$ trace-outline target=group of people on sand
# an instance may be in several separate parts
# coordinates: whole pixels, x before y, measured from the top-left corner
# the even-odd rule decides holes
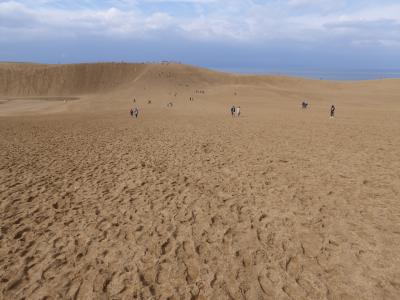
[[[241,110],[240,106],[236,107],[237,106],[233,105],[230,110],[232,118],[233,117],[240,117],[241,111]],[[139,113],[139,109],[136,107],[130,109],[130,113],[131,117],[139,118],[138,117]],[[333,118],[334,118],[336,109],[334,105],[332,105],[330,111],[330,117]],[[307,101],[303,101],[302,103],[302,107],[303,109],[307,109],[309,105]],[[170,102],[167,105],[167,107],[172,107],[174,103]],[[194,99],[191,96],[189,101],[194,101],[191,99]],[[132,101],[135,103],[136,102],[136,98]],[[148,104],[151,104],[151,102],[149,99]]]
[[[239,117],[241,112],[240,111],[240,106],[236,107],[233,105],[230,110],[232,118],[233,117]],[[334,105],[332,105],[330,111],[330,117],[333,118],[334,118],[336,109]],[[302,107],[303,109],[307,109],[309,105],[307,101],[303,101],[302,103]]]
[[[131,117],[133,117],[137,118],[139,114],[139,109],[136,107],[130,109],[130,113]],[[173,102],[168,102],[166,106],[170,108],[173,107]],[[194,101],[194,97],[189,97],[189,101]],[[152,101],[148,99],[147,104],[152,104]],[[133,101],[133,103],[136,103],[136,98],[134,98]],[[240,114],[240,107],[238,111],[238,117]],[[178,93],[175,93],[175,97],[177,94]]]
[[[330,112],[330,117],[333,118],[334,118],[335,114],[335,111],[336,109],[334,105],[331,105]],[[302,109],[307,109],[309,105],[307,101],[303,101],[302,104]]]
[[[137,118],[139,114],[139,109],[136,107],[130,109],[130,113],[131,117],[133,117]],[[193,93],[200,94],[205,94],[205,91],[203,90],[197,90]],[[167,105],[168,108],[172,108],[173,106],[173,102],[168,102]],[[192,96],[189,97],[189,102],[190,102],[194,101],[194,97]],[[236,115],[239,116],[240,114],[240,106],[237,110]],[[148,106],[149,105],[153,103],[152,102],[149,98],[147,101]],[[176,92],[173,94],[175,98],[178,94],[177,92]],[[136,98],[133,98],[133,103],[136,103]]]
[[[231,113],[232,117],[240,117],[240,106],[236,107],[235,106],[234,104],[231,108]]]

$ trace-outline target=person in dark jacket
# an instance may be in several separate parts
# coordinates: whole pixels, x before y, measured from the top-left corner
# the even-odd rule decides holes
[[[236,110],[235,106],[232,106],[231,109],[231,114],[233,118],[235,115]]]

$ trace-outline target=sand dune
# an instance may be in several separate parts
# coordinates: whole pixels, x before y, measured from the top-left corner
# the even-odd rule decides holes
[[[393,80],[342,83],[269,76],[244,76],[222,73],[176,64],[121,64],[43,65],[2,63],[0,67],[0,290],[3,299],[397,299],[400,293],[400,157],[400,80]],[[242,107],[242,118],[231,118],[228,110],[233,103]],[[139,119],[129,118],[128,111],[133,104],[140,108]],[[336,119],[328,119],[329,107],[334,103],[338,109]],[[299,104],[306,97],[312,108],[302,112]],[[80,98],[64,102],[61,97]],[[165,106],[173,101],[172,109]],[[47,101],[51,106],[40,106]]]

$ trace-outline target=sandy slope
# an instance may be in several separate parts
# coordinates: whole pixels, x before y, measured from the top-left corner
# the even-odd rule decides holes
[[[394,80],[353,83],[326,82],[287,78],[243,76],[218,73],[182,65],[144,65],[110,64],[59,66],[0,64],[0,94],[1,98],[24,97],[36,101],[36,96],[77,96],[79,100],[54,103],[56,110],[45,107],[28,112],[18,108],[0,117],[0,295],[5,299],[153,299],[398,299],[400,292],[400,155],[400,81]],[[127,116],[134,96],[141,113],[137,121]],[[241,119],[232,119],[227,110],[233,103],[242,107]],[[305,96],[311,101],[311,111],[301,111],[298,104]],[[337,105],[337,119],[327,118],[331,102]],[[2,105],[14,106],[19,104],[14,100]],[[165,107],[171,100],[174,108]]]

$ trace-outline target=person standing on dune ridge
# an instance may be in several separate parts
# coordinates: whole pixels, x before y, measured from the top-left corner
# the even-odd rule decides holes
[[[240,107],[239,105],[236,109],[236,113],[237,117],[240,117]]]
[[[236,109],[234,105],[231,107],[231,114],[233,118],[235,115],[235,111]]]

